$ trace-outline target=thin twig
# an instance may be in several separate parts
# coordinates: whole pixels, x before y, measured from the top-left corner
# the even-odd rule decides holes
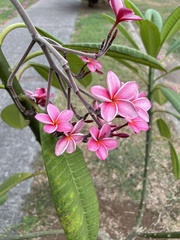
[[[42,45],[41,47],[43,51],[50,66],[63,80],[64,78],[64,80],[69,87],[71,87],[71,86],[70,82],[68,78],[63,72],[57,65],[51,55],[49,51],[46,46]]]
[[[38,34],[37,36],[36,34],[36,40],[41,47],[42,47],[42,45],[46,46],[57,59],[61,64],[62,67],[68,64],[68,61],[54,48],[48,41]]]
[[[21,58],[19,62],[14,69],[10,75],[7,81],[7,87],[9,88],[9,92],[10,91],[15,102],[20,110],[20,111],[25,113],[26,109],[24,108],[20,102],[16,93],[14,90],[13,85],[13,81],[16,74],[19,69],[23,63],[26,57],[29,53],[33,46],[34,46],[35,42],[36,41],[32,40],[25,52]]]
[[[53,70],[54,69],[50,68],[48,77],[48,81],[47,92],[45,106],[45,110],[47,113],[47,106],[49,102],[50,94],[51,84],[52,82]]]
[[[36,29],[31,21],[31,20],[24,9],[20,2],[17,0],[10,0],[11,2],[15,7],[19,14],[23,20],[31,35],[32,39],[34,39],[35,41],[36,35],[38,35],[38,33]]]

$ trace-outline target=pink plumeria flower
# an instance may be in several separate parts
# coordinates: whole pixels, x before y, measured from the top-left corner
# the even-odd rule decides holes
[[[149,128],[148,123],[139,117],[137,117],[133,119],[126,119],[128,123],[128,125],[135,133],[139,133],[141,131],[147,131]]]
[[[138,86],[136,82],[132,81],[133,82],[128,82],[122,85],[119,79],[116,74],[111,71],[109,71],[107,75],[107,89],[101,86],[93,86],[90,90],[91,92],[97,99],[98,100],[102,102],[101,107],[101,114],[102,118],[108,122],[112,121],[116,116],[118,114],[123,117],[125,118],[129,118],[131,119],[137,117],[137,113],[134,104],[130,101],[133,99],[137,96],[138,92]]]
[[[43,113],[36,114],[35,117],[37,120],[45,124],[44,129],[45,132],[49,134],[55,132],[55,131],[62,132],[67,132],[71,131],[72,127],[72,126],[69,121],[71,120],[73,116],[73,112],[70,110],[65,110],[61,112],[60,112],[58,108],[52,104],[48,104],[47,107],[47,114]]]
[[[47,90],[44,88],[36,88],[34,93],[28,90],[24,90],[30,98],[34,99],[36,103],[37,104],[38,104],[43,107],[45,106],[47,95]],[[49,98],[51,98],[55,95],[52,93],[51,92]]]
[[[102,66],[100,62],[96,60],[91,58],[85,57],[81,56],[83,57],[81,57],[82,61],[86,62],[87,64],[88,69],[92,72],[96,72],[102,74],[102,72],[100,71],[102,67]]]
[[[149,122],[149,114],[147,112],[151,107],[152,105],[148,98],[145,97],[143,92],[141,93],[140,93],[136,99],[132,100],[132,104],[133,103],[135,107],[139,117],[143,119],[144,121]]]
[[[116,21],[114,27],[119,23],[125,21],[138,20],[142,20],[142,18],[134,14],[134,13],[131,9],[124,7],[123,8],[123,4],[121,0],[109,0],[109,3],[114,12],[116,16]]]
[[[110,133],[110,125],[108,124],[104,124],[100,130],[95,126],[91,127],[90,130],[91,137],[88,142],[87,145],[89,151],[95,152],[97,157],[101,160],[105,160],[108,156],[108,151],[111,150],[115,149],[118,145],[117,141],[116,140],[109,137]]]
[[[57,141],[55,149],[55,154],[58,156],[62,154],[66,151],[68,154],[73,153],[76,149],[76,144],[77,144],[83,141],[84,137],[84,134],[78,132],[81,131],[84,125],[84,120],[80,120],[73,126],[72,127],[71,131],[67,132],[69,133],[64,133],[64,136]]]

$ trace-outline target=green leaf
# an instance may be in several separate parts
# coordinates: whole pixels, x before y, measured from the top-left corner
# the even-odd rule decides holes
[[[178,49],[180,48],[180,38],[179,38],[171,45],[170,45],[168,50],[166,54],[166,56],[173,52],[174,52]]]
[[[55,207],[62,226],[68,240],[85,240],[90,239],[94,240],[97,239],[99,224],[99,214],[97,197],[95,189],[92,180],[81,151],[78,148],[74,153],[70,154],[65,153],[59,157],[55,156],[54,150],[57,139],[53,135],[47,134],[41,129],[41,136],[42,150],[44,162]]]
[[[161,136],[167,138],[169,141],[171,139],[171,135],[170,130],[168,126],[164,120],[160,118],[156,120],[157,125]]]
[[[167,99],[162,92],[158,87],[160,85],[157,84],[153,92],[153,97],[156,102],[160,105],[162,105],[166,103],[167,101]]]
[[[44,54],[44,52],[40,50],[41,51],[37,51],[30,54],[26,57],[23,63],[23,64],[32,59],[36,57],[40,56]]]
[[[5,28],[0,34],[0,45],[1,47],[5,38],[8,34],[9,33],[13,30],[17,28],[26,28],[26,25],[23,23],[16,23],[12,24]]]
[[[155,57],[157,53],[157,51],[160,45],[160,34],[158,29],[156,25],[148,20],[142,20],[140,27],[140,34],[145,48],[148,54]]]
[[[140,10],[132,1],[128,0],[124,0],[124,2],[127,8],[129,8],[133,10],[135,14],[136,15],[137,15],[143,19],[144,19],[144,16]],[[141,25],[141,21],[135,21],[135,22],[139,27]]]
[[[173,172],[176,178],[176,179],[180,179],[180,159],[178,157],[175,149],[171,142],[169,142],[170,150],[171,158],[172,162]]]
[[[137,68],[132,65],[128,63],[129,62],[124,60],[117,58],[119,59],[116,59],[118,62],[125,66],[130,70],[137,74],[139,73],[137,72],[139,72]]]
[[[139,49],[138,45],[136,43],[131,36],[121,24],[119,23],[117,26],[117,28],[124,36],[132,45],[133,46],[135,47],[133,48]],[[102,14],[103,18],[104,17],[112,23],[114,24],[115,23],[115,19],[109,16],[110,15]]]
[[[180,6],[178,7],[173,11],[164,24],[161,34],[161,47],[165,41],[166,41],[176,33],[180,28]]]
[[[171,89],[164,87],[162,85],[158,87],[160,88],[160,89],[165,96],[171,104],[176,110],[179,114],[180,112],[180,94]]]
[[[161,32],[163,25],[163,23],[161,15],[156,10],[152,9],[148,9],[145,13],[145,18],[150,21],[156,25],[159,31],[160,32]]]
[[[34,62],[29,62],[28,65],[29,66],[33,67],[37,72],[38,74],[39,72],[39,75],[47,81],[48,81],[49,72],[50,70],[49,66],[48,66]],[[59,85],[56,77],[53,71],[52,80],[52,86],[56,87],[56,88],[60,89],[60,85]]]
[[[131,61],[135,63],[138,63],[146,65],[160,70],[165,71],[165,70],[162,66],[159,61],[152,57],[141,52],[141,51],[131,48],[113,44],[108,51],[105,56],[108,56],[113,58],[116,60],[126,60]],[[64,44],[65,47],[79,50],[84,51],[94,52],[98,52],[99,48],[100,48],[100,44],[94,43],[75,43],[77,44],[65,45]]]
[[[4,122],[10,126],[14,128],[21,129],[22,129],[28,125],[28,121],[27,123],[18,109],[15,104],[11,104],[13,105],[10,105],[4,108],[1,113],[1,117]]]
[[[3,194],[5,195],[0,196],[0,205],[4,204],[8,199],[8,195],[7,194]]]
[[[70,68],[70,69],[73,73],[78,74],[78,71],[83,67],[85,63],[77,56],[73,54],[69,53],[67,54],[67,58]],[[83,79],[79,80],[80,84],[81,84],[85,87],[86,87],[91,83],[92,79],[92,74],[90,73],[86,75]],[[87,67],[84,68],[85,71],[89,71]]]
[[[17,173],[13,175],[12,175],[3,182],[0,186],[0,197],[2,196],[17,185],[18,184],[25,180],[34,176],[34,174],[27,172],[19,172],[21,173]]]
[[[36,29],[40,35],[53,40],[61,45],[62,44],[63,44],[61,41],[54,36],[47,32],[42,29],[41,29],[37,27],[36,28]]]
[[[1,46],[5,38],[8,34],[9,33],[13,30],[17,28],[26,28],[26,25],[23,23],[15,23],[13,24],[12,24],[7,27],[1,32],[0,37],[0,46]],[[35,27],[38,32],[40,35],[51,39],[59,43],[60,44],[62,44],[62,42],[58,39],[52,35],[45,31],[37,27]]]
[[[173,68],[167,72],[167,74],[172,73],[172,72],[180,70],[180,66],[177,66]]]

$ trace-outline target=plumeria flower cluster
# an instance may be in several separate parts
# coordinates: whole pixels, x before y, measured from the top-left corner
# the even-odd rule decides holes
[[[150,109],[151,105],[150,101],[146,98],[146,94],[143,92],[139,93],[137,82],[133,81],[124,83],[120,81],[117,75],[110,70],[107,74],[107,88],[98,85],[96,86],[92,86],[90,90],[95,100],[95,104],[93,105],[97,113],[96,119],[99,124],[98,126],[91,126],[87,134],[81,133],[85,123],[85,117],[76,122],[72,122],[75,113],[71,110],[66,110],[60,111],[56,106],[51,103],[47,104],[47,113],[39,113],[35,115],[36,119],[44,124],[44,131],[48,134],[53,134],[58,137],[58,139],[55,148],[55,154],[58,156],[66,152],[70,154],[76,150],[76,145],[82,142],[87,142],[87,148],[88,150],[96,153],[97,157],[101,160],[105,160],[108,156],[108,151],[112,150],[118,147],[118,143],[117,138],[125,138],[129,136],[128,134],[117,132],[124,127],[128,126],[136,133],[148,130],[148,125],[149,117],[147,111]],[[112,120],[120,118],[124,119],[125,123],[122,125],[114,124]]]
[[[122,128],[129,126],[136,134],[142,131],[148,130],[148,124],[149,118],[148,111],[151,107],[150,101],[146,98],[146,94],[143,92],[139,92],[137,82],[134,81],[123,83],[114,72],[108,70],[107,77],[107,87],[96,85],[91,87],[90,91],[87,95],[94,99],[93,105],[89,104],[81,95],[80,99],[89,112],[84,115],[84,117],[77,117],[76,109],[70,101],[69,95],[65,93],[65,96],[68,101],[68,109],[61,111],[54,105],[48,101],[53,95],[43,88],[36,89],[34,94],[30,91],[26,90],[26,93],[38,104],[42,106],[46,106],[45,113],[39,113],[35,115],[36,119],[44,124],[44,131],[48,134],[52,134],[58,138],[55,148],[55,154],[59,156],[66,152],[69,154],[73,153],[76,149],[77,144],[82,142],[87,143],[87,149],[95,153],[100,160],[105,160],[108,156],[108,152],[118,147],[118,143],[117,138],[124,138],[129,137],[129,134],[121,132]],[[109,3],[116,16],[115,22],[108,34],[107,38],[103,40],[99,52],[94,54],[94,58],[90,58],[89,55],[84,53],[81,59],[85,64],[77,75],[72,75],[78,79],[82,78],[91,72],[95,72],[101,74],[102,64],[96,59],[105,54],[112,43],[117,34],[116,26],[122,21],[141,20],[140,16],[136,16],[132,10],[124,7],[121,0],[109,0]],[[91,126],[87,134],[81,133],[85,123],[95,123],[96,125]],[[78,119],[78,121],[73,122],[75,115]],[[86,65],[89,71],[85,72],[84,69]],[[89,115],[93,118],[90,120],[86,119]],[[77,89],[78,88],[74,88],[76,93]],[[72,80],[67,84],[72,83]],[[121,120],[121,119],[123,119],[123,125]]]

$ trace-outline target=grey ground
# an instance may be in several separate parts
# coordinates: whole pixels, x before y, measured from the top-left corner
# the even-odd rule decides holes
[[[28,127],[23,130],[18,130],[8,127],[0,118],[0,184],[8,177],[14,173],[23,172],[33,172],[32,162],[39,157],[40,147]],[[73,30],[77,15],[80,3],[80,0],[68,0],[64,1],[58,0],[39,0],[36,4],[32,5],[27,11],[32,21],[37,27],[41,28],[55,36],[65,43],[69,43],[71,34]],[[9,197],[8,201],[4,205],[0,206],[0,232],[2,232],[6,229],[19,222],[23,214],[21,207],[26,195],[30,190],[32,179],[30,179],[19,185],[8,193]],[[15,65],[31,40],[30,36],[27,30],[23,28],[15,30],[8,35],[3,44],[3,50],[12,68]],[[46,83],[32,70],[26,72],[22,81],[23,88],[32,90],[33,92],[36,87],[46,86]],[[12,101],[4,90],[0,90],[1,101],[0,102],[0,112],[6,106],[12,103]],[[18,17],[6,23],[0,30],[1,31],[7,26],[13,23],[22,22],[21,18]],[[36,61],[45,63],[45,60],[41,58],[37,58]]]

